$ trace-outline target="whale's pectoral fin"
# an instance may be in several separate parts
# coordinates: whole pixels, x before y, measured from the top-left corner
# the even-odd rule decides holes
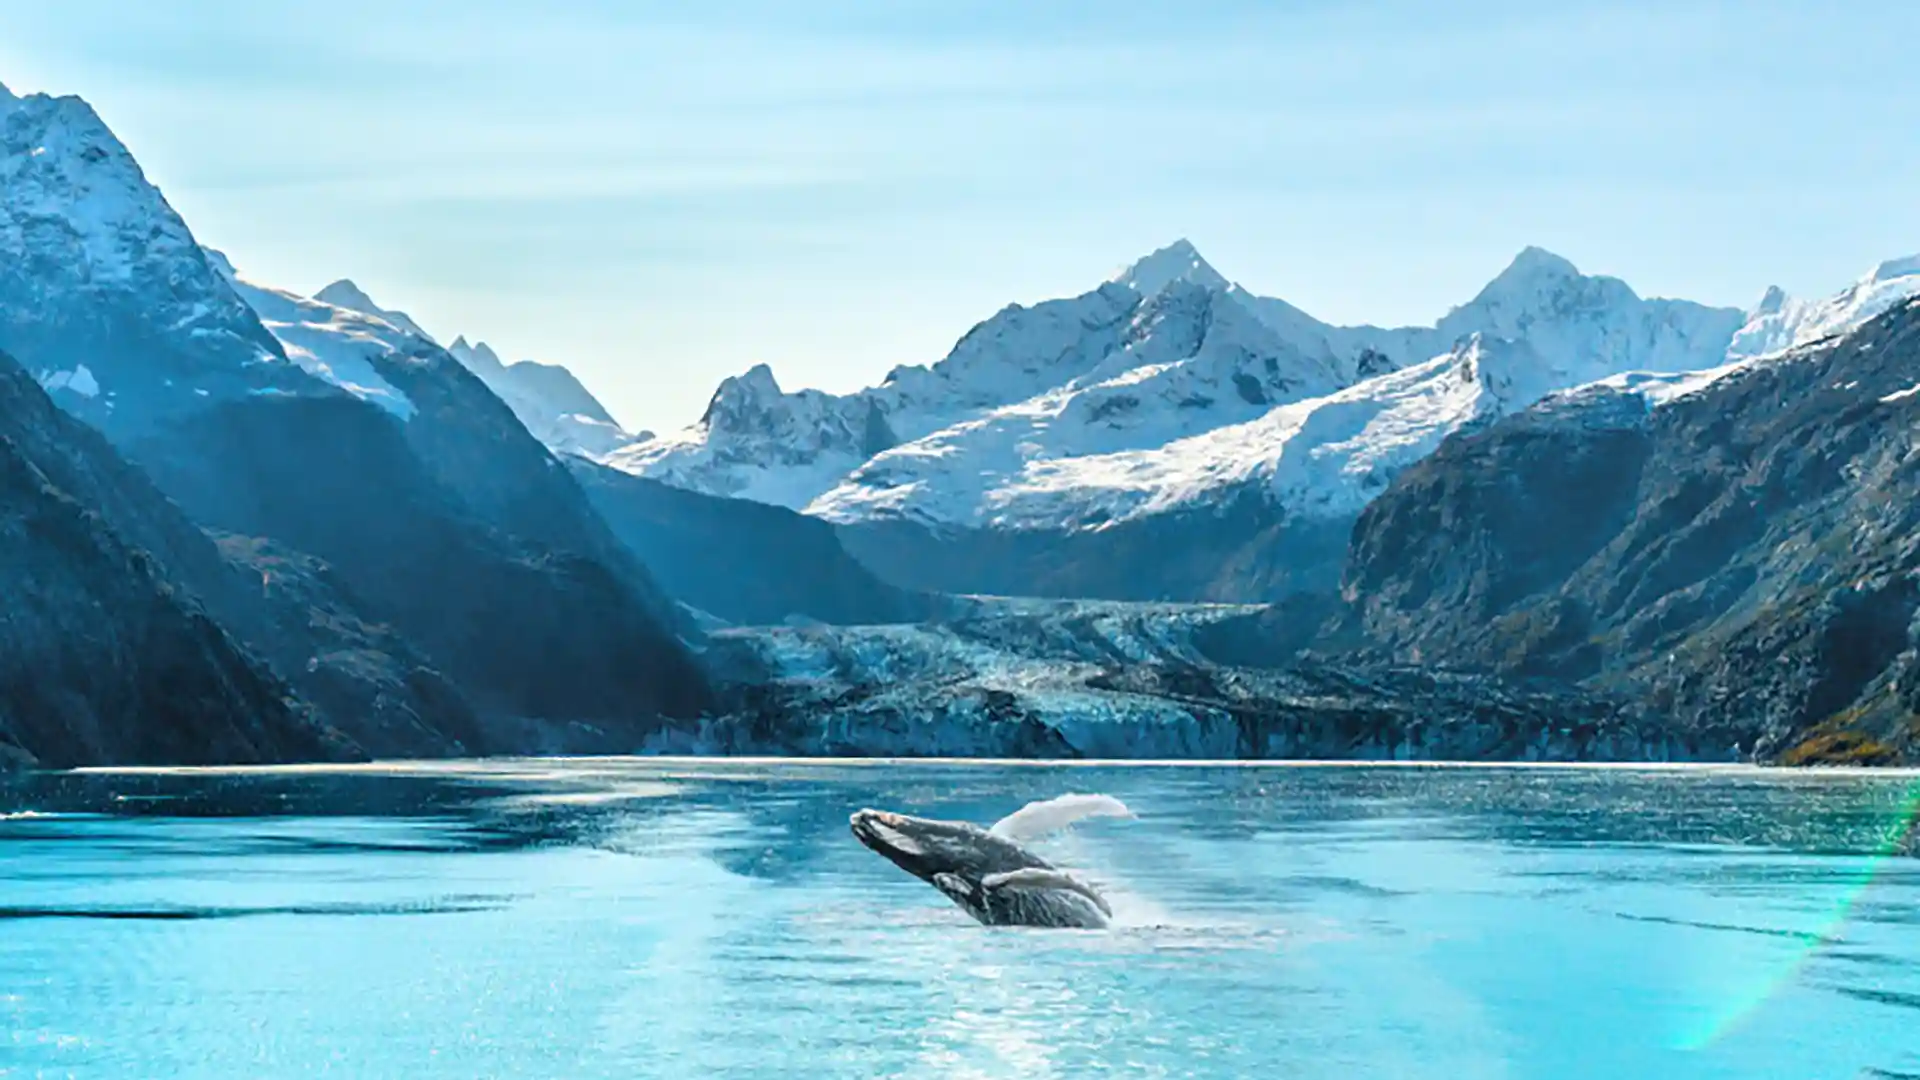
[[[967,901],[975,898],[975,889],[971,883],[959,875],[948,873],[935,873],[931,880],[931,884],[942,893],[958,901]]]
[[[1112,913],[1107,901],[1092,887],[1069,874],[1058,870],[1036,869],[1023,869],[1014,871],[989,875],[981,880],[983,890],[1016,889],[1057,890],[1070,891],[1085,897],[1110,918]]]

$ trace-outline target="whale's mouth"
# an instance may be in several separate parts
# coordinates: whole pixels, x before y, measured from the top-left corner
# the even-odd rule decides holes
[[[862,810],[851,815],[850,824],[854,835],[865,845],[877,851],[888,849],[917,854],[924,854],[923,847],[907,833],[908,824],[905,818],[898,814],[872,810]]]
[[[925,880],[932,871],[925,865],[931,854],[925,846],[907,831],[911,828],[908,817],[890,812],[864,809],[851,815],[850,826],[854,835],[864,846],[886,858],[902,869]]]

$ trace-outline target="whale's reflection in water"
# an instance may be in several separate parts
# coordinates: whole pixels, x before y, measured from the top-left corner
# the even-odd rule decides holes
[[[1919,1071],[1920,863],[1900,851],[1915,778],[1710,771],[1333,768],[1131,768],[591,760],[258,771],[44,776],[0,790],[0,1073],[94,1076],[617,1077],[720,1076],[1839,1077]],[[1112,927],[1097,931],[986,927],[855,842],[848,815],[864,805],[980,823],[1070,790],[1112,792],[1138,820],[1089,820],[1031,842],[1047,862],[1085,874],[1113,907]]]

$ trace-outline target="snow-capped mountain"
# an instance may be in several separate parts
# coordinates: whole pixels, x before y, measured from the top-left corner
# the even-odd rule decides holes
[[[1251,295],[1235,287],[1236,294],[1267,323],[1304,350],[1322,356],[1353,383],[1441,355],[1472,334],[1523,342],[1565,378],[1598,377],[1624,370],[1689,370],[1719,361],[1728,335],[1741,324],[1739,312],[1682,301],[1642,298],[1617,277],[1582,274],[1571,261],[1538,247],[1527,247],[1472,300],[1449,311],[1434,326],[1387,329],[1372,326],[1340,327],[1324,324],[1282,300]]]
[[[533,435],[554,450],[597,457],[631,443],[653,437],[651,432],[628,433],[566,367],[528,360],[506,365],[486,342],[470,343],[461,335],[447,350],[503,399]]]
[[[1464,424],[1523,407],[1547,394],[1630,370],[1689,371],[1720,365],[1746,316],[1735,310],[1640,296],[1616,278],[1584,275],[1566,259],[1529,247],[1475,297],[1426,328],[1337,327],[1233,285],[1184,240],[1150,254],[1091,293],[1026,309],[1012,306],[979,326],[933,368],[896,369],[882,385],[853,395],[785,394],[765,366],[723,384],[700,425],[609,455],[609,464],[686,487],[797,506],[844,525],[901,518],[947,528],[1102,529],[1132,517],[1218,503],[1265,476],[1295,512],[1351,513],[1398,468]],[[1306,491],[1304,477],[1320,477],[1330,487]]]
[[[811,504],[809,511],[839,522],[890,516],[964,525],[1080,527],[1105,523],[1115,507],[1095,494],[1100,484],[1097,469],[1084,498],[1026,497],[1046,487],[1055,467],[1071,462],[1119,460],[1265,414],[1273,406],[1335,391],[1342,384],[1332,369],[1292,348],[1226,291],[1177,278],[1138,306],[1120,345],[1089,372],[1028,400],[995,409],[875,456]]]
[[[1219,502],[1251,481],[1291,515],[1321,517],[1354,514],[1400,470],[1431,452],[1445,436],[1468,425],[1516,411],[1553,393],[1631,371],[1691,372],[1721,365],[1740,313],[1669,300],[1642,300],[1616,278],[1582,276],[1570,262],[1530,248],[1472,301],[1450,312],[1436,327],[1380,332],[1366,346],[1398,367],[1327,393],[1266,410],[1259,417],[1127,453],[1036,457],[1019,475],[989,494],[993,518],[925,515],[945,523],[1043,528],[1050,522],[1114,523],[1137,516]],[[845,523],[868,517],[836,491],[815,504],[815,511]],[[1450,344],[1429,359],[1412,360],[1444,341]]]
[[[207,250],[210,261],[280,343],[286,356],[307,372],[378,406],[405,421],[416,413],[414,403],[379,372],[376,359],[407,363],[423,362],[410,356],[409,332],[382,317],[253,282],[238,273],[223,253]]]
[[[1643,703],[1668,726],[1744,747],[1740,755],[1804,764],[1920,761],[1919,649],[1913,583],[1920,570],[1920,476],[1912,467],[1920,421],[1920,299],[1908,299],[1856,327],[1685,378],[1621,379],[1560,396],[1444,445],[1368,506],[1351,529],[1342,581],[1343,620],[1379,654],[1436,667],[1524,673],[1535,679],[1581,680]],[[1868,289],[1855,287],[1817,309],[1851,309]],[[1902,276],[1877,272],[1862,279],[1868,285]]]
[[[219,401],[260,393],[326,394],[327,386],[301,371],[211,264],[184,223],[93,109],[78,97],[15,96],[0,86],[0,346],[23,358],[60,404],[116,435],[135,435]]]
[[[390,391],[367,366],[368,349],[388,358],[415,352],[419,341],[438,348],[438,340],[405,312],[382,306],[350,278],[334,281],[309,299],[285,290],[242,281],[236,286],[286,346],[289,356],[307,370],[405,417]],[[470,344],[463,335],[444,348],[506,403],[529,432],[552,450],[595,457],[651,436],[652,432],[628,433],[570,371],[561,366],[524,360],[507,366],[486,343]],[[223,256],[209,252],[230,280],[236,280]]]
[[[1777,287],[1769,288],[1729,347],[1729,357],[1737,359],[1775,353],[1848,332],[1920,293],[1920,254],[1883,262],[1835,296],[1809,302],[1788,297]]]
[[[1110,281],[1128,287],[1143,295],[1150,296],[1159,292],[1175,281],[1185,281],[1210,289],[1228,289],[1232,284],[1209,264],[1189,241],[1183,238],[1151,253],[1117,272]]]
[[[1527,345],[1475,334],[1447,354],[1367,382],[1267,410],[1256,418],[1137,450],[1064,456],[1032,462],[1015,477],[1000,477],[983,497],[992,517],[964,523],[1039,530],[1054,525],[1110,524],[1190,507],[1246,485],[1257,485],[1297,515],[1326,516],[1355,513],[1399,470],[1431,452],[1446,435],[1479,420],[1512,412],[1558,387],[1553,373]],[[845,522],[861,520],[837,490],[816,503],[815,512]]]
[[[434,338],[404,312],[380,307],[363,289],[349,279],[339,279],[314,294],[313,299],[341,308],[376,317],[409,334],[437,344]]]
[[[844,396],[809,390],[786,393],[765,364],[721,382],[699,424],[621,449],[605,458],[613,467],[691,489],[802,508],[874,456],[901,442],[922,438],[994,408],[1024,401],[1085,375],[1123,345],[1144,298],[1125,284],[1109,283],[1084,295],[1027,306],[1012,304],[970,330],[937,365],[896,367],[879,386]]]

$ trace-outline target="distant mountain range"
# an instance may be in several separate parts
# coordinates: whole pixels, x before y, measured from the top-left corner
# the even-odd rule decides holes
[[[1770,289],[1750,312],[1651,298],[1533,247],[1431,328],[1335,327],[1230,282],[1184,241],[1150,254],[1084,294],[996,312],[932,366],[900,366],[860,393],[786,392],[765,364],[722,383],[698,423],[663,435],[627,432],[566,368],[501,357],[462,336],[448,344],[344,278],[309,296],[256,281],[198,240],[84,101],[0,91],[0,595],[0,763],[194,762],[631,750],[1745,759],[1882,763],[1920,760],[1920,600],[1911,464],[1920,372],[1920,258],[1888,261],[1829,299],[1800,302]]]
[[[1007,308],[968,332],[940,363],[896,369],[874,388],[847,395],[783,391],[765,365],[722,383],[698,424],[602,455],[606,465],[690,489],[786,505],[836,523],[852,551],[899,585],[921,589],[1130,599],[1264,601],[1335,582],[1352,520],[1400,471],[1431,454],[1448,435],[1488,423],[1558,393],[1609,380],[1665,381],[1724,372],[1753,358],[1847,331],[1920,291],[1920,258],[1886,262],[1833,298],[1803,303],[1770,289],[1751,312],[1641,297],[1619,279],[1585,275],[1560,256],[1529,247],[1477,295],[1428,328],[1336,327],[1232,284],[1183,241],[1146,256],[1098,288],[1074,298]]]

